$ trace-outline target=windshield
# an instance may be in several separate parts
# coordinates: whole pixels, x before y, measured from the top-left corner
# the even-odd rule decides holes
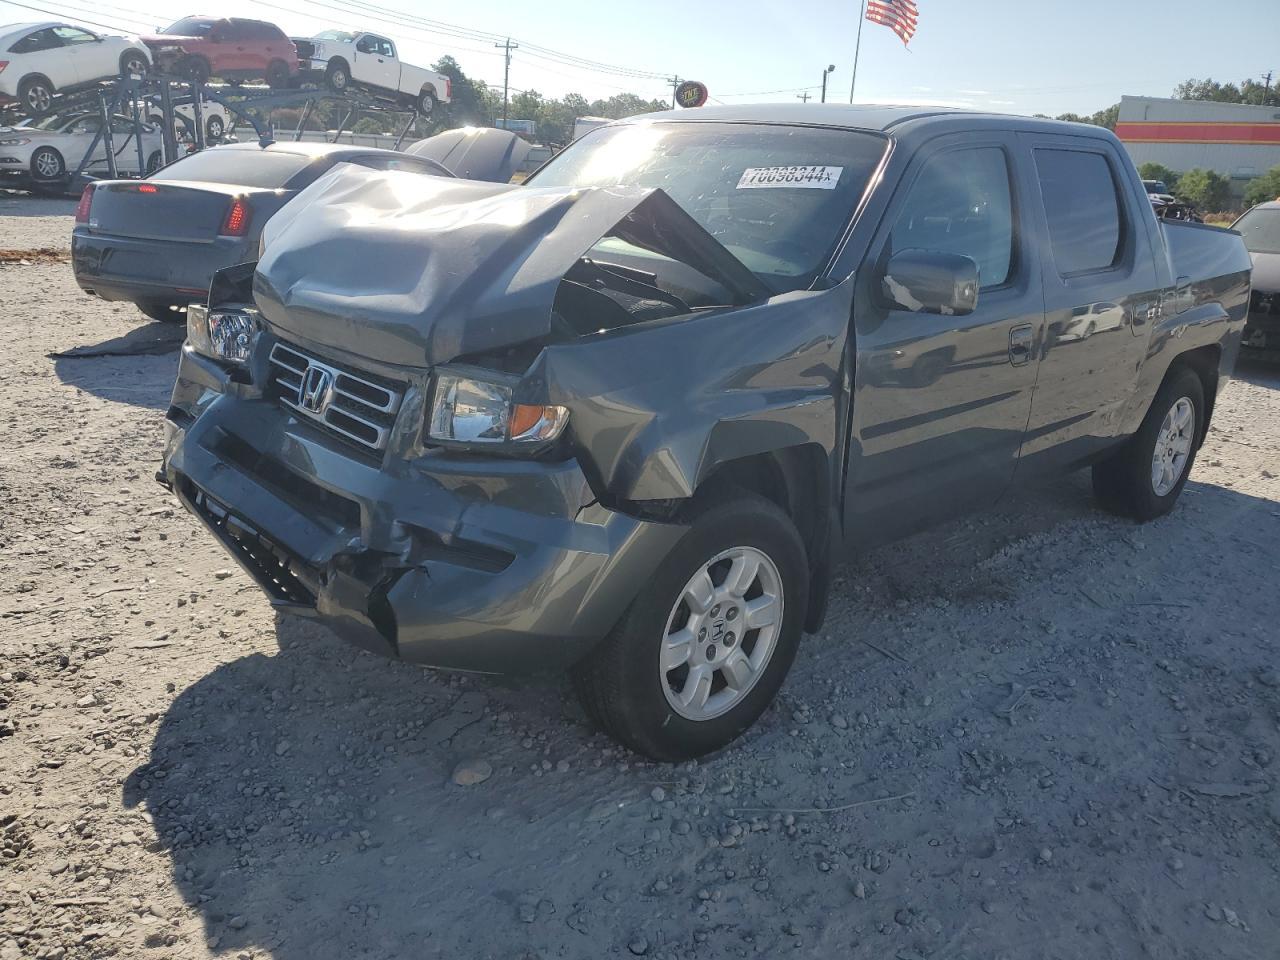
[[[202,37],[206,35],[211,31],[215,21],[207,18],[187,17],[176,22],[161,32],[167,35]]]
[[[1165,182],[1158,180],[1144,180],[1143,184],[1146,190],[1150,194],[1166,194],[1169,192]]]
[[[17,125],[22,128],[49,131],[61,130],[69,127],[86,115],[78,115],[69,119],[64,115],[55,114],[39,119],[26,119]]]
[[[539,186],[586,187],[619,185],[660,188],[775,292],[807,288],[826,263],[886,150],[886,140],[878,135],[848,130],[760,124],[671,121],[620,125],[593,130],[565,150],[529,180]]]
[[[322,40],[328,40],[346,43],[354,41],[357,35],[353,32],[331,29],[322,31],[315,35],[315,39]]]
[[[1245,213],[1232,227],[1242,235],[1247,250],[1254,253],[1280,254],[1280,208],[1256,208]]]

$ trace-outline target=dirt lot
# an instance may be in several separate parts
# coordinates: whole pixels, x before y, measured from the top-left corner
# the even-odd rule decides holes
[[[1094,512],[1085,475],[1013,500],[1002,509],[879,551],[842,571],[824,634],[806,640],[781,700],[743,742],[716,759],[674,767],[641,762],[591,731],[561,682],[518,685],[443,675],[361,654],[315,627],[274,616],[260,593],[153,479],[175,358],[171,342],[150,355],[51,360],[50,352],[156,333],[132,310],[82,297],[65,262],[0,263],[6,345],[0,379],[0,857],[0,959],[97,957],[384,958],[814,957],[923,958],[1264,958],[1280,953],[1280,573],[1280,369],[1248,366],[1226,392],[1182,503],[1171,517],[1140,528]],[[0,198],[0,248],[66,246],[71,204]],[[451,775],[461,762],[493,771],[482,783],[459,787]]]

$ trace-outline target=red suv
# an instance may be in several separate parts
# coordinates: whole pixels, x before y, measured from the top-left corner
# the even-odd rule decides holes
[[[272,87],[286,87],[299,70],[296,48],[292,41],[275,24],[251,19],[188,16],[176,22],[158,34],[141,38],[153,52],[153,59],[161,72],[172,73],[197,82],[204,82],[214,76],[230,81],[265,80]]]

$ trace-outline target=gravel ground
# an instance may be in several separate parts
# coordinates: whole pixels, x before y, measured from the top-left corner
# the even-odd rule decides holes
[[[510,683],[434,673],[354,651],[321,629],[274,615],[257,589],[153,480],[175,354],[55,360],[48,353],[148,331],[134,311],[81,296],[65,263],[0,264],[7,344],[0,382],[0,743],[0,958],[348,958],[853,957],[884,958],[1263,958],[1280,945],[1280,766],[1280,629],[1280,370],[1247,366],[1220,399],[1213,429],[1176,512],[1142,528],[1096,513],[1083,475],[1014,498],[1000,509],[878,551],[841,571],[827,627],[805,642],[779,702],[738,746],[700,764],[643,763],[590,730],[562,682]],[[69,204],[0,198],[0,247],[66,246]]]

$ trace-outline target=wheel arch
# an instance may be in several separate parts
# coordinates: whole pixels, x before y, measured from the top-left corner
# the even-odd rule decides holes
[[[45,75],[39,72],[31,72],[21,77],[15,89],[20,92],[26,84],[32,81],[39,80],[44,82],[54,94],[60,89]]]
[[[1185,351],[1174,356],[1161,382],[1161,386],[1180,369],[1189,369],[1197,375],[1201,382],[1204,394],[1205,408],[1201,430],[1196,442],[1197,448],[1202,444],[1209,427],[1214,409],[1221,376],[1222,346],[1216,342]]]
[[[699,485],[691,502],[696,503],[732,495],[735,490],[746,490],[763,497],[778,506],[794,522],[804,544],[810,567],[810,593],[805,628],[811,634],[820,628],[825,616],[830,584],[831,533],[833,520],[830,459],[826,450],[816,442],[796,445],[721,462]]]
[[[136,47],[128,47],[120,53],[118,60],[118,65],[123,75],[124,69],[125,61],[135,54],[139,55],[150,67],[151,62],[150,58],[144,50]]]

